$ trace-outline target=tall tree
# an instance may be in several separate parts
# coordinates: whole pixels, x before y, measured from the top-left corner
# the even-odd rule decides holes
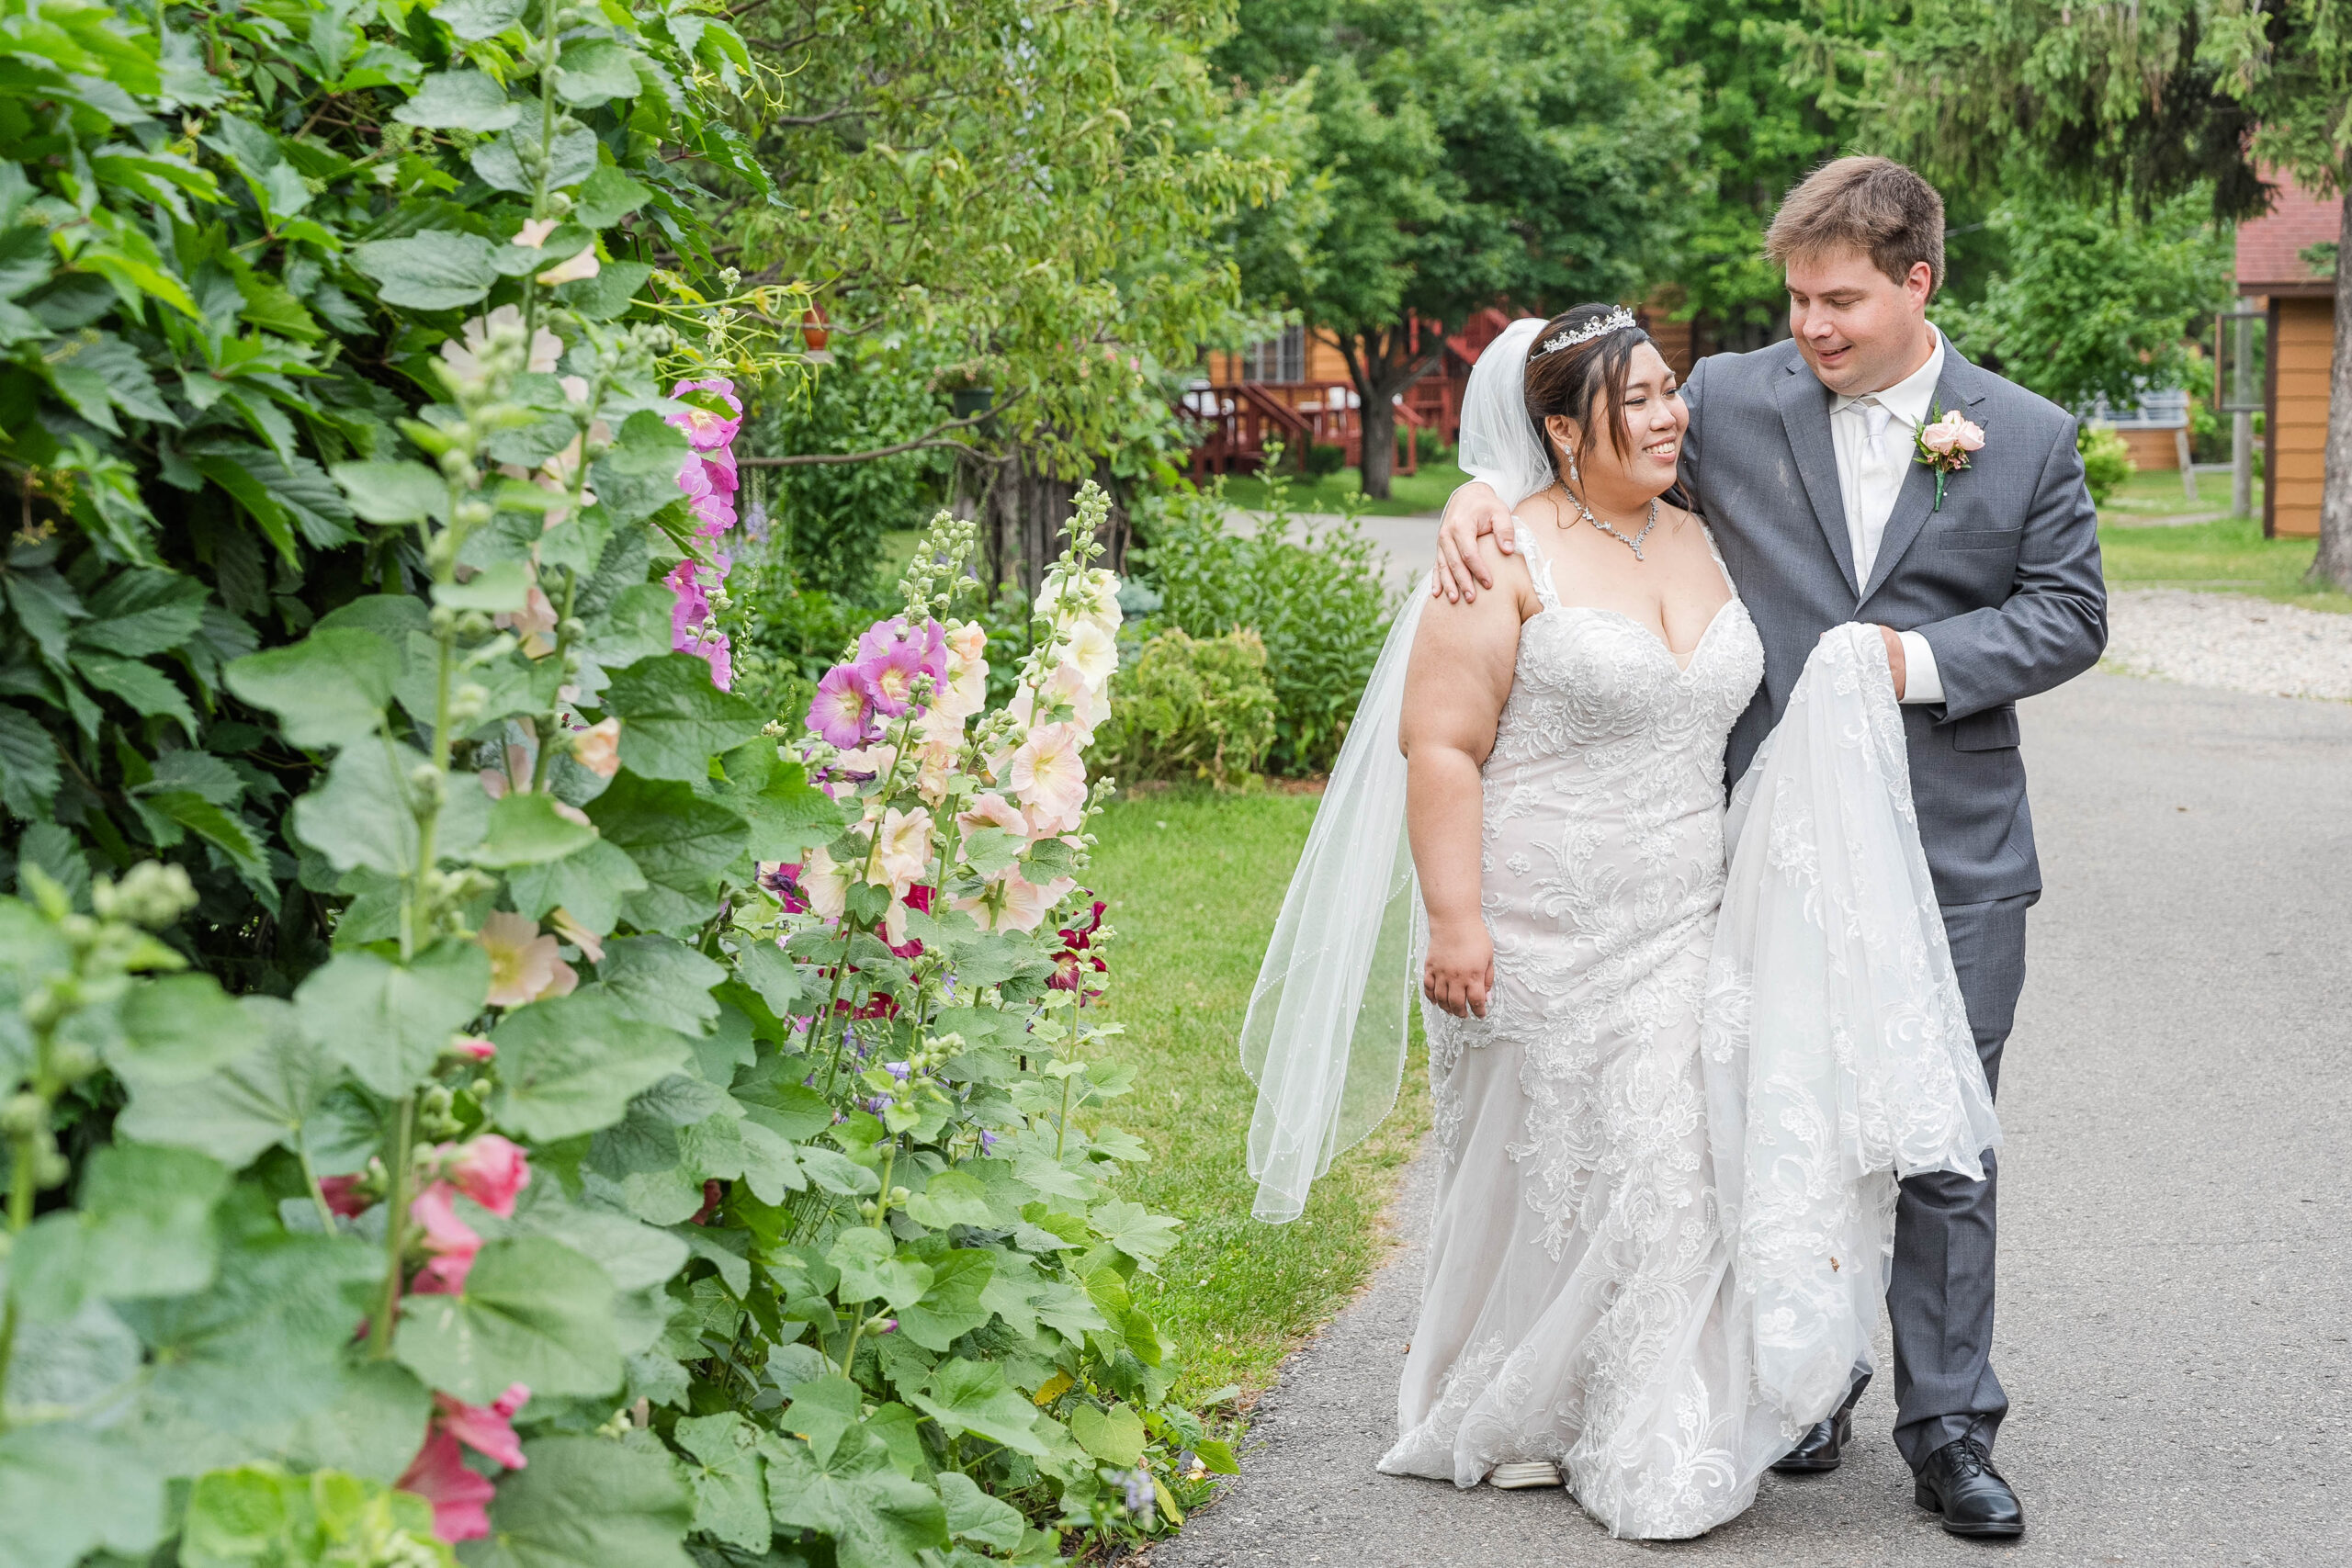
[[[1908,26],[1889,35],[1876,85],[1884,128],[1897,148],[1966,182],[1992,181],[2024,167],[2091,195],[2122,193],[2145,207],[2209,181],[2215,217],[2238,220],[2267,209],[2274,192],[2264,173],[2276,170],[2322,196],[2352,192],[2352,0],[2136,0],[2131,5],[2080,5],[2069,0],[1917,0]],[[2312,579],[2352,591],[2352,270],[2338,265],[2321,541]],[[2347,201],[2340,249],[2352,243],[2352,201]]]
[[[1246,88],[1264,93],[1304,83],[1313,93],[1314,130],[1307,148],[1316,219],[1300,243],[1248,249],[1253,291],[1331,333],[1344,348],[1362,410],[1365,493],[1387,495],[1395,451],[1394,399],[1433,364],[1442,345],[1411,320],[1456,321],[1491,303],[1537,310],[1640,293],[1686,218],[1691,196],[1686,160],[1696,142],[1697,97],[1688,73],[1664,70],[1617,0],[1536,4],[1500,0],[1298,0],[1250,6],[1243,33],[1217,57]]]

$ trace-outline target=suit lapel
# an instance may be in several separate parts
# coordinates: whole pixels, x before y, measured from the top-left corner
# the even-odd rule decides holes
[[[1817,523],[1849,588],[1860,598],[1859,581],[1846,523],[1836,452],[1829,422],[1832,396],[1797,356],[1778,381],[1777,400],[1796,464]]]
[[[1859,596],[1863,604],[1886,581],[1900,560],[1926,527],[1935,509],[1935,472],[1928,466],[1914,457],[1882,537],[1870,581]],[[1982,427],[1984,420],[1979,407],[1985,400],[1983,374],[1945,340],[1945,360],[1936,386],[1935,409],[1942,413],[1959,410]],[[1952,475],[1946,481],[1947,503],[1954,484],[1966,482],[1963,475]]]

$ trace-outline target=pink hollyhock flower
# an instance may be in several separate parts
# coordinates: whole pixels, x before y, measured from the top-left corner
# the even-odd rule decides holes
[[[357,1174],[324,1177],[319,1180],[320,1191],[331,1212],[345,1218],[355,1218],[373,1205],[375,1200],[358,1190],[364,1178]]]
[[[856,879],[860,867],[835,863],[824,847],[810,850],[798,870],[797,887],[812,910],[829,922],[839,922],[845,910],[847,887]]]
[[[523,653],[527,657],[537,659],[552,652],[555,645],[551,638],[560,619],[555,608],[541,588],[535,581],[527,591],[526,606],[520,611],[498,613],[492,617],[496,627],[516,631]]]
[[[512,1217],[516,1196],[530,1184],[531,1173],[525,1149],[495,1133],[480,1135],[461,1146],[444,1144],[438,1151],[447,1161],[444,1168],[447,1179],[473,1201],[502,1218]]]
[[[680,649],[704,660],[710,669],[713,685],[720,691],[731,691],[731,642],[725,633],[714,633]]]
[[[437,1426],[431,1427],[416,1456],[395,1483],[395,1488],[424,1498],[433,1507],[435,1535],[448,1544],[490,1536],[490,1527],[486,1508],[496,1494],[492,1483],[466,1465],[456,1437]]]
[[[510,1420],[531,1397],[527,1385],[514,1382],[488,1406],[469,1405],[437,1391],[434,1396],[436,1421],[442,1430],[505,1469],[525,1469],[526,1461]]]
[[[411,1290],[416,1293],[461,1294],[473,1260],[482,1244],[481,1236],[456,1213],[453,1203],[458,1190],[448,1180],[434,1180],[411,1203],[411,1217],[424,1231],[423,1246],[429,1258],[412,1283]]]
[[[732,412],[732,418],[692,403],[684,404],[680,412],[671,415],[668,422],[686,434],[691,446],[700,451],[713,451],[730,446],[740,428],[742,405],[735,394],[733,382],[724,378],[679,381],[674,385],[671,396],[675,399],[693,389],[717,393]]]
[[[1053,907],[1076,886],[1074,878],[1058,878],[1042,886],[1028,881],[1017,872],[1009,872],[983,892],[956,901],[956,908],[971,914],[985,931],[1035,931]]]
[[[953,658],[967,661],[984,660],[987,647],[987,629],[979,622],[964,622],[943,626],[943,637],[949,653]]]
[[[536,219],[526,220],[510,242],[512,245],[522,248],[536,249],[543,246],[547,239],[560,225],[560,220],[553,219]]]
[[[673,592],[673,647],[683,650],[698,627],[708,620],[712,613],[707,591],[702,583],[695,563],[690,559],[678,562],[662,581]]]
[[[731,446],[702,454],[707,482],[712,492],[725,496],[733,496],[739,489],[739,475],[736,457]]]
[[[520,307],[509,303],[465,322],[461,330],[461,340],[445,340],[440,346],[440,355],[461,379],[472,379],[483,373],[479,355],[488,347],[492,330],[499,327],[510,327],[519,332],[524,322]],[[539,327],[531,337],[526,368],[531,373],[552,374],[557,368],[564,348],[561,340],[554,333]]]
[[[831,746],[853,749],[866,738],[873,706],[872,687],[856,664],[835,665],[820,682],[807,717],[807,725]]]
[[[475,940],[490,955],[492,973],[488,1005],[509,1008],[524,1005],[549,993],[559,981],[558,970],[569,971],[560,958],[556,938],[540,933],[537,923],[512,911],[494,911],[484,919]]]
[[[453,1049],[477,1062],[488,1062],[495,1057],[496,1046],[489,1040],[479,1036],[459,1036],[450,1043]]]
[[[548,919],[559,936],[579,948],[591,963],[601,963],[604,957],[602,940],[597,934],[590,931],[560,905],[548,913]]]
[[[601,266],[593,242],[576,254],[551,268],[537,275],[537,283],[549,287],[596,277]]]
[[[1025,805],[1060,818],[1086,800],[1086,775],[1081,754],[1082,737],[1075,725],[1051,724],[1034,729],[1012,756],[1008,781]]]
[[[1083,826],[1085,816],[1083,796],[1077,802],[1057,811],[1035,804],[1024,810],[1025,831],[1032,842],[1075,833]]]
[[[574,759],[584,768],[600,777],[609,779],[615,776],[619,767],[617,746],[620,731],[620,721],[617,716],[608,716],[597,723],[573,734],[571,739]]]

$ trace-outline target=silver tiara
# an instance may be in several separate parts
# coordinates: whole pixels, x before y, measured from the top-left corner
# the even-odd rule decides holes
[[[1637,326],[1636,319],[1629,309],[1620,306],[1602,318],[1579,328],[1565,332],[1540,344],[1535,357],[1574,347],[1616,332]]]

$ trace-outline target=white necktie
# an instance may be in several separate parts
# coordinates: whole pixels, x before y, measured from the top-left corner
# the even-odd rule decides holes
[[[1871,468],[1883,470],[1887,458],[1883,438],[1894,412],[1872,397],[1866,397],[1857,400],[1865,421],[1865,450]]]

